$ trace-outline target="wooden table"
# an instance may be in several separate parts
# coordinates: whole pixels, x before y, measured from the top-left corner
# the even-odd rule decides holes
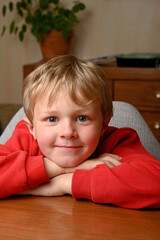
[[[9,239],[23,240],[24,239],[28,240],[32,239],[36,240],[79,240],[91,239],[102,240],[100,239],[108,240],[133,240],[141,239],[150,240],[160,240],[160,210],[133,210],[125,209],[110,205],[97,204],[84,200],[76,200],[69,196],[59,197],[43,197],[21,196],[17,197],[13,197],[6,199],[0,200],[0,239],[8,240]]]

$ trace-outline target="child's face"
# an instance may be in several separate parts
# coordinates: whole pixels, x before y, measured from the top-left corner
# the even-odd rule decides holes
[[[48,107],[48,96],[46,96],[42,99],[38,100],[35,106],[33,124],[30,128],[30,130],[34,137],[37,141],[41,150],[45,157],[49,158],[53,161],[58,165],[62,167],[73,167],[80,164],[80,163],[89,158],[89,157],[95,150],[98,144],[102,131],[103,119],[99,101],[94,101],[84,106],[79,106],[62,90]]]

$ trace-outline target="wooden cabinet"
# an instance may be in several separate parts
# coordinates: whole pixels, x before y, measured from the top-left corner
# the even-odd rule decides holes
[[[160,143],[160,69],[152,68],[130,68],[126,67],[106,66],[101,66],[102,69],[106,74],[108,78],[111,88],[113,100],[118,101],[124,101],[129,103],[135,106],[141,113],[144,118],[148,124],[150,128]]]
[[[35,63],[29,64],[23,66],[23,76],[24,78],[33,71],[40,65],[46,62],[44,60],[40,60],[40,61]]]
[[[0,136],[11,119],[14,115],[22,106],[21,104],[5,104],[1,103],[0,106]]]

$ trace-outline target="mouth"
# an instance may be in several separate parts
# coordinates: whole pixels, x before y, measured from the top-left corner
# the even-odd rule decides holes
[[[80,149],[81,148],[83,147],[81,146],[67,146],[64,145],[60,146],[54,146],[57,148],[64,151],[75,151]]]

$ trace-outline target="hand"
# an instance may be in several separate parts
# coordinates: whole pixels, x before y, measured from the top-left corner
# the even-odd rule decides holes
[[[122,164],[123,163],[119,160],[123,159],[119,156],[114,154],[106,153],[102,153],[104,154],[99,155],[97,159],[101,161],[110,168],[117,166]]]
[[[104,164],[108,166],[110,168],[123,164],[120,161],[121,157],[118,157],[120,156],[113,154],[105,153],[100,155],[97,158],[93,159],[86,160],[79,165],[73,168],[65,168],[65,173],[69,173],[74,172],[74,170],[78,169],[85,170],[89,170],[97,166],[97,165]]]
[[[47,167],[55,168],[53,171],[57,173],[59,172],[60,175],[55,177],[50,180],[50,182],[40,185],[37,187],[24,192],[17,194],[20,195],[30,195],[51,196],[61,196],[67,194],[71,194],[71,185],[73,173],[75,169],[84,169],[89,170],[97,166],[97,165],[104,164],[108,166],[110,168],[117,166],[121,164],[120,160],[121,158],[117,155],[104,153],[97,158],[95,159],[85,160],[84,162],[77,166],[73,168],[68,168],[64,169],[60,167],[54,163],[50,160],[46,158],[44,160],[47,164],[46,163]],[[51,174],[52,171],[49,170]],[[65,175],[64,173],[65,170]]]
[[[45,157],[44,158],[44,164],[47,174],[49,178],[52,178],[65,173],[72,173],[77,169],[85,170],[89,170],[97,166],[97,165],[104,164],[111,168],[115,166],[117,166],[121,164],[120,160],[121,158],[117,155],[106,153],[99,155],[97,158],[93,159],[86,160],[77,166],[72,168],[63,168],[54,163],[53,161]]]
[[[63,174],[58,176],[51,179],[50,178],[50,182],[43,184],[40,185],[33,189],[28,190],[17,194],[20,195],[30,195],[47,196],[61,196],[67,194],[71,194],[71,188],[72,176],[73,174],[71,173],[69,174]]]
[[[43,162],[44,160],[44,164],[46,171],[46,172],[49,178],[52,178],[62,174],[65,173],[65,169],[61,167],[56,164],[51,160],[45,157],[44,156]]]

